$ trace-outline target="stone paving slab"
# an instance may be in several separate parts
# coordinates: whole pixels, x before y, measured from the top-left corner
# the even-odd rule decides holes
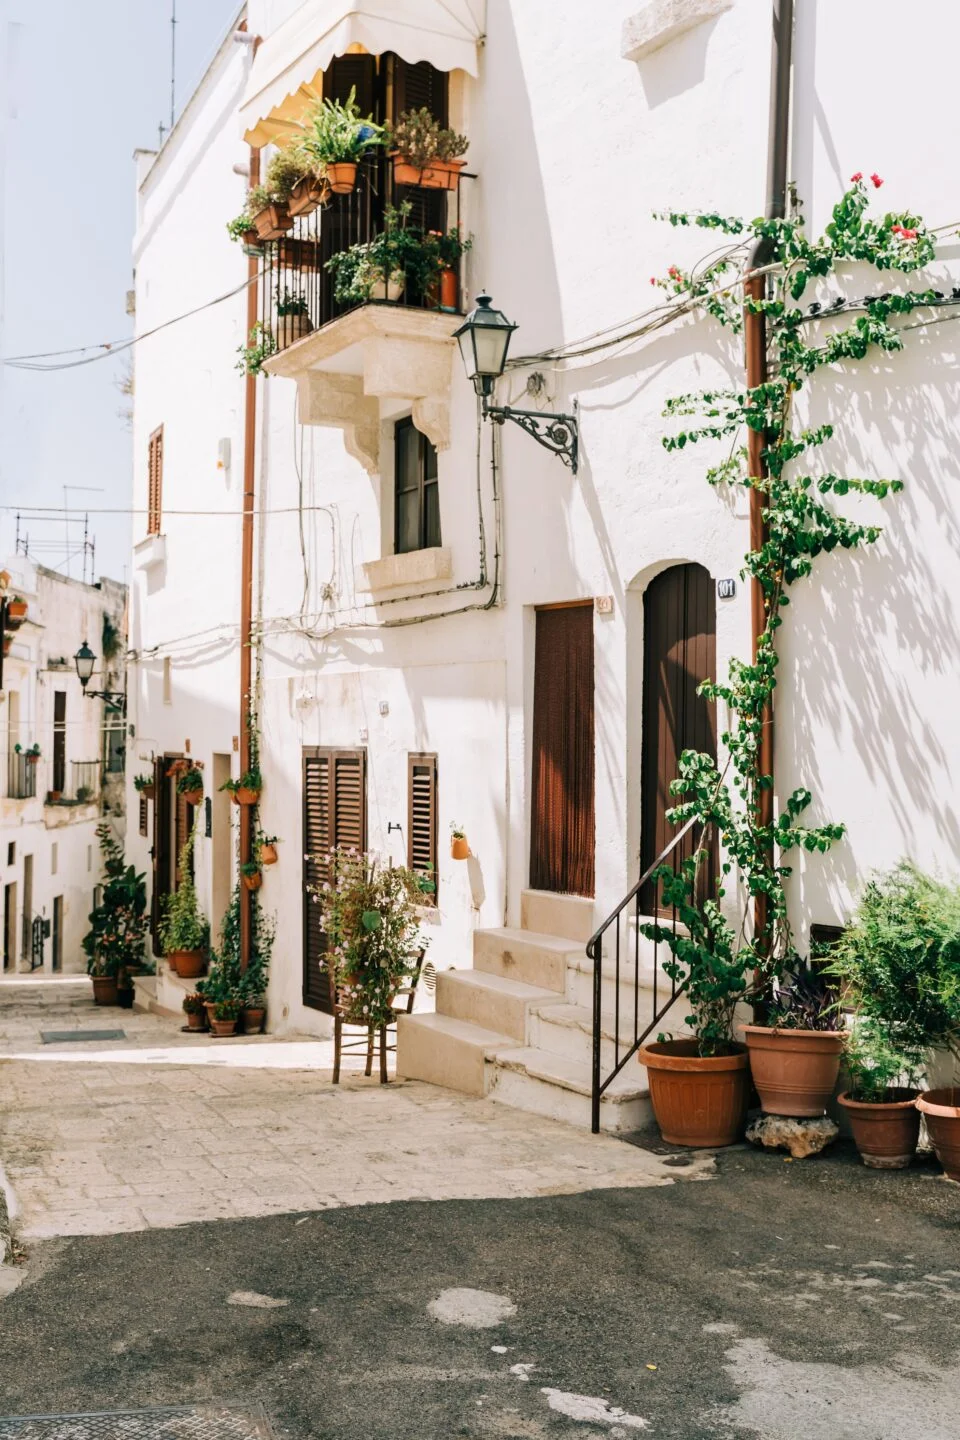
[[[701,1156],[683,1170],[669,1167],[660,1155],[490,1102],[414,1082],[378,1083],[353,1073],[337,1088],[331,1084],[332,1044],[263,1036],[222,1043],[183,1033],[177,1022],[156,1015],[124,1014],[124,1041],[43,1045],[40,1030],[96,1028],[103,1023],[85,985],[0,986],[0,1155],[20,1204],[19,1231],[24,1239],[166,1228],[201,1220],[237,1218],[403,1200],[513,1198],[628,1186],[663,1186],[712,1174],[713,1161]]]

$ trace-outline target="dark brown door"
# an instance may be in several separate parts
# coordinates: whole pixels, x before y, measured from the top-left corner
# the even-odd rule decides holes
[[[302,998],[305,1006],[333,1014],[334,987],[326,959],[326,938],[320,924],[320,907],[314,902],[311,889],[322,885],[329,877],[329,867],[324,856],[333,848],[341,846],[362,851],[366,849],[366,751],[329,750],[310,747],[303,752],[303,965]]]
[[[537,610],[534,692],[530,883],[532,888],[593,897],[595,881],[594,720],[594,662],[592,602],[570,606]]]
[[[153,880],[151,902],[151,931],[154,955],[159,957],[163,953],[159,938],[159,922],[163,914],[162,899],[171,891],[173,878],[171,860],[176,838],[176,777],[167,773],[176,756],[166,755],[156,759],[154,763],[154,819],[152,857]]]
[[[642,871],[648,868],[676,834],[676,828],[666,819],[666,812],[679,801],[670,792],[670,783],[677,778],[679,757],[686,748],[716,754],[716,705],[696,693],[702,680],[716,677],[716,612],[714,583],[705,568],[695,564],[676,565],[656,576],[644,594],[644,643],[641,850]],[[645,908],[653,901],[652,892],[646,897]]]

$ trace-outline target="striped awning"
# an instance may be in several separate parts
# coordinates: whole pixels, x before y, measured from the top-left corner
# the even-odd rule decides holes
[[[350,53],[395,53],[412,64],[425,60],[441,71],[462,69],[475,76],[478,70],[478,48],[483,36],[485,0],[305,0],[276,31],[262,39],[253,59],[241,111],[244,139],[259,147],[288,137],[308,105],[322,94],[322,75],[334,57]]]

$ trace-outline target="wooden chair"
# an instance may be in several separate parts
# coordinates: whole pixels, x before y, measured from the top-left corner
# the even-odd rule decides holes
[[[338,1084],[340,1079],[341,1059],[344,1054],[365,1053],[365,1076],[371,1077],[375,1050],[379,1039],[380,1084],[387,1084],[387,1052],[396,1050],[396,1039],[392,1044],[388,1044],[388,1031],[396,1032],[396,1019],[382,1026],[354,1024],[345,1020],[338,1000],[334,993],[335,1045],[333,1083]],[[397,992],[392,1008],[394,1016],[412,1013],[417,989],[424,963],[425,949],[420,949],[410,982]],[[331,972],[331,991],[336,986]],[[344,1037],[345,1030],[357,1033]]]

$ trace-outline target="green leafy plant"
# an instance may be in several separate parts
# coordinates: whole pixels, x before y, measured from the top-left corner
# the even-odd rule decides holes
[[[386,144],[404,161],[420,169],[426,168],[435,160],[449,161],[462,157],[470,146],[467,137],[441,125],[426,107],[403,112],[394,125],[387,127]]]
[[[452,839],[466,839],[466,833],[464,828],[457,822],[450,822],[450,833]]]
[[[798,964],[791,973],[778,978],[768,1012],[767,1023],[773,1028],[823,1031],[837,1031],[842,1025],[838,991],[831,983],[824,967]]]
[[[455,227],[443,232],[427,232],[426,245],[435,249],[437,269],[451,268],[456,270],[459,266],[463,255],[473,248],[473,236],[465,236]]]
[[[268,164],[265,176],[265,188],[273,201],[284,203],[288,201],[296,184],[312,171],[312,160],[299,144],[295,144],[275,151]]]
[[[239,1015],[242,1004],[237,996],[225,996],[214,1003],[213,1015],[219,1021],[236,1021]]]
[[[282,298],[278,299],[276,307],[277,315],[281,317],[286,316],[306,316],[309,312],[306,298],[302,292],[294,294],[285,288],[282,293]]]
[[[154,776],[149,773],[141,773],[134,777],[133,784],[137,793],[141,793],[153,787],[155,783]]]
[[[305,121],[301,123],[302,137],[298,145],[311,164],[321,173],[328,164],[347,162],[359,162],[366,153],[384,143],[384,130],[369,116],[363,117],[356,102],[356,90],[352,87],[345,103],[329,98],[319,101],[308,111]]]
[[[162,897],[162,914],[159,926],[159,935],[165,956],[180,951],[206,950],[209,940],[209,924],[201,912],[193,876],[193,852],[199,828],[198,820],[180,850],[178,858],[179,882],[176,889]]]
[[[251,768],[246,771],[237,779],[228,779],[220,786],[219,790],[235,794],[241,789],[261,791],[263,787],[262,775],[258,769]]]
[[[21,754],[28,759],[35,760],[41,758],[41,750],[39,744],[35,743],[24,750],[18,742],[14,746],[14,752],[19,755]]]
[[[87,961],[88,974],[96,976],[116,976],[122,981],[129,969],[142,966],[147,925],[145,875],[126,863],[122,845],[113,835],[108,824],[102,823],[96,831],[102,857],[104,880],[101,902],[89,915],[90,928],[81,942]]]
[[[238,347],[239,358],[236,368],[246,375],[260,375],[264,362],[277,352],[277,343],[270,328],[258,320],[251,328],[248,345]]]
[[[81,786],[77,788],[76,799],[78,803],[83,804],[88,803],[93,797],[94,792],[90,786]]]
[[[402,278],[408,291],[423,293],[437,277],[440,268],[438,247],[418,226],[408,223],[412,208],[409,201],[398,207],[387,207],[384,216],[384,229],[370,241],[352,246],[331,256],[324,266],[333,275],[335,299],[342,304],[368,302],[375,289],[389,280]]]
[[[241,900],[240,885],[235,885],[229,905],[222,919],[216,947],[211,949],[207,976],[197,983],[197,991],[205,1000],[214,1001],[228,997],[239,998],[243,1005],[252,1006],[261,1002],[265,996],[276,927],[275,920],[264,911],[255,894],[247,898],[251,908],[251,934],[249,959],[246,972],[241,971],[240,914]]]
[[[252,187],[248,192],[245,203],[245,209],[248,217],[254,217],[273,204],[277,203],[277,197],[263,184]]]
[[[185,996],[182,1005],[183,1010],[185,1014],[203,1015],[205,1007],[203,995],[196,992]]]
[[[378,1027],[392,1021],[392,1002],[404,981],[413,974],[421,947],[417,909],[423,893],[419,875],[405,867],[383,868],[373,856],[339,847],[315,859],[331,878],[321,885],[310,887],[314,902],[320,906],[322,928],[326,935],[337,988],[338,1003],[348,1022]]]
[[[259,864],[253,861],[249,861],[243,863],[240,867],[240,874],[251,877],[260,874],[260,868]]]
[[[258,838],[257,844],[262,845],[275,845],[279,843],[279,836],[273,835],[261,834]]]
[[[202,790],[204,785],[202,769],[202,764],[189,764],[177,772],[177,791],[182,794]]]
[[[849,1095],[852,1100],[867,1103],[882,1103],[891,1098],[890,1091],[918,1089],[923,1069],[923,1055],[919,1051],[897,1047],[891,1041],[885,1027],[868,1015],[857,1020],[845,1038],[844,1064],[849,1078]]]
[[[245,209],[237,216],[226,222],[226,228],[231,240],[238,242],[248,242],[248,237],[254,240],[258,238],[253,228],[252,219]]]

